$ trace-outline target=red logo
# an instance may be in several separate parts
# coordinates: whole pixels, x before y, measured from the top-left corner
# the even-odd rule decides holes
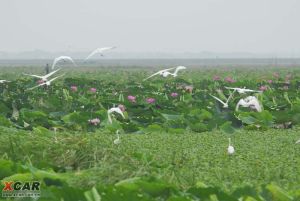
[[[3,189],[3,191],[13,191],[12,184],[15,182],[4,182],[5,186]]]

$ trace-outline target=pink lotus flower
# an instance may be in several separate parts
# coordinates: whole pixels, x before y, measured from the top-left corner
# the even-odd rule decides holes
[[[123,112],[125,112],[126,108],[124,105],[120,104],[119,106],[118,104],[118,108]]]
[[[44,83],[44,80],[41,79],[37,81],[37,84],[41,84]]]
[[[178,93],[174,92],[172,94],[171,92],[171,97],[175,98],[176,97],[178,96]]]
[[[266,86],[260,86],[259,90],[261,91],[265,91],[269,88]]]
[[[147,98],[146,101],[148,104],[152,104],[155,103],[155,99],[153,98]]]
[[[229,77],[227,77],[223,80],[229,83],[235,83],[236,82],[233,78]]]
[[[77,86],[74,86],[74,85],[70,87],[71,91],[76,92],[78,90]]]
[[[214,75],[213,78],[214,82],[215,81],[221,80],[220,76],[216,75]]]
[[[95,88],[90,88],[90,92],[95,93],[96,93],[97,89]]]
[[[273,83],[273,80],[267,80],[268,83],[271,84]]]
[[[99,118],[95,118],[87,121],[89,122],[89,123],[95,126],[98,126],[96,125],[100,124],[100,119]]]
[[[134,103],[136,103],[136,97],[131,95],[130,94],[127,98],[129,102]]]
[[[190,93],[192,93],[193,89],[193,86],[185,86],[185,90]]]

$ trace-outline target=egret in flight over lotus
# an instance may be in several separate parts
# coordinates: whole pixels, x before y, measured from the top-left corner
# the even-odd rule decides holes
[[[117,113],[120,114],[125,120],[125,117],[122,111],[119,107],[112,107],[114,108],[110,108],[107,113],[108,115],[108,120],[112,125],[112,120],[111,116],[113,113]]]
[[[47,80],[47,81],[40,84],[34,87],[28,89],[26,90],[31,90],[41,86],[47,85],[45,86],[50,86],[53,81],[60,77],[64,75],[63,73],[62,75],[55,77],[50,80]]]
[[[45,82],[49,80],[47,79],[52,76],[54,74],[60,70],[61,69],[57,69],[57,70],[51,72],[43,76],[38,75],[30,74],[23,73],[23,75],[25,75],[33,77],[38,78]]]
[[[236,111],[238,111],[240,106],[244,107],[248,107],[252,109],[254,109],[258,112],[261,112],[262,110],[262,108],[258,100],[255,96],[249,96],[243,99],[240,99],[236,106]]]
[[[251,92],[260,93],[263,91],[250,90],[252,89],[246,89],[245,87],[243,88],[238,88],[226,87],[224,88],[234,90],[241,94],[246,94],[244,93]]]
[[[113,49],[117,48],[114,46],[112,47],[110,47],[98,48],[91,53],[86,57],[85,61],[89,59],[94,56],[94,55],[99,54],[102,56],[104,56],[103,53],[103,52]]]
[[[168,77],[170,75],[174,77],[177,77],[178,72],[181,70],[185,70],[187,68],[184,66],[177,66],[179,67],[175,67],[161,70],[153,74],[145,79],[144,80],[144,81],[149,79],[150,78],[155,76],[158,75],[165,77]],[[176,70],[172,73],[169,71],[172,70],[174,69]]]
[[[74,66],[77,66],[73,59],[71,57],[67,56],[61,56],[56,58],[55,58],[52,65],[52,69],[54,69],[57,63],[61,61],[66,62],[67,61],[71,61],[69,62],[73,63]]]

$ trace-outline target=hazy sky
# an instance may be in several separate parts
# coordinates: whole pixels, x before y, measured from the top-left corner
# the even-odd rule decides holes
[[[280,52],[291,53],[300,52],[300,0],[294,0],[0,0],[0,51],[22,51],[39,49],[51,51],[63,51],[71,49],[75,51],[87,51],[99,47],[115,45],[119,47],[119,51],[144,52],[148,51],[155,52],[197,52],[204,51],[227,52],[236,52],[241,51],[257,53],[274,52]]]

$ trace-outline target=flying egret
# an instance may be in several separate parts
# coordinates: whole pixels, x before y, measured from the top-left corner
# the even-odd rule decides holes
[[[231,138],[228,138],[229,142],[229,144],[227,150],[228,154],[230,155],[234,153],[235,151],[234,147],[231,145]]]
[[[164,77],[168,77],[170,75],[174,76],[172,77],[177,77],[177,73],[181,70],[183,70],[187,68],[184,66],[177,66],[179,67],[175,67],[161,70],[153,74],[145,79],[144,80],[144,81],[154,76],[159,75],[163,76]],[[172,73],[168,71],[172,70],[174,69],[176,70]]]
[[[73,59],[71,57],[67,56],[62,56],[55,58],[52,65],[52,69],[54,69],[57,63],[61,61],[65,61],[64,62],[68,61],[72,62],[74,66],[77,66]]]
[[[0,80],[0,84],[6,83],[11,81],[4,80]]]
[[[24,73],[22,74],[25,75],[38,78],[45,82],[48,81],[48,78],[60,70],[61,69],[57,69],[57,70],[51,72],[43,76],[36,75],[32,74],[28,74]]]
[[[254,109],[258,112],[261,112],[262,110],[261,106],[258,100],[255,96],[249,96],[243,99],[239,99],[241,100],[237,103],[236,107],[236,111],[238,111],[240,106],[244,107],[248,107],[252,109]]]
[[[227,108],[230,106],[228,104],[231,98],[233,97],[235,91],[235,89],[233,93],[231,93],[231,95],[227,98],[226,102],[223,101],[215,96],[211,95],[210,96],[214,98],[216,100],[220,102],[223,106],[223,108]]]
[[[238,88],[226,87],[224,88],[234,90],[241,94],[244,94],[248,92],[253,92],[260,93],[263,91],[259,91],[248,89],[244,88],[246,87],[242,88]]]
[[[63,73],[62,75],[52,78],[52,79],[42,83],[34,87],[28,89],[26,90],[31,90],[41,86],[45,86],[43,85],[50,86],[51,85],[51,81],[52,82],[58,78],[64,75]]]
[[[112,142],[116,145],[117,145],[121,143],[120,137],[119,134],[119,130],[117,130],[116,132],[117,138]]]
[[[112,120],[111,116],[114,112],[120,114],[125,120],[125,117],[122,111],[119,107],[112,107],[114,108],[110,108],[107,113],[108,115],[108,119],[111,124],[112,124]]]
[[[103,53],[103,52],[113,49],[117,48],[114,46],[112,47],[110,47],[98,48],[91,53],[86,57],[85,61],[89,59],[95,55],[96,54],[101,54],[99,55],[104,56]]]

